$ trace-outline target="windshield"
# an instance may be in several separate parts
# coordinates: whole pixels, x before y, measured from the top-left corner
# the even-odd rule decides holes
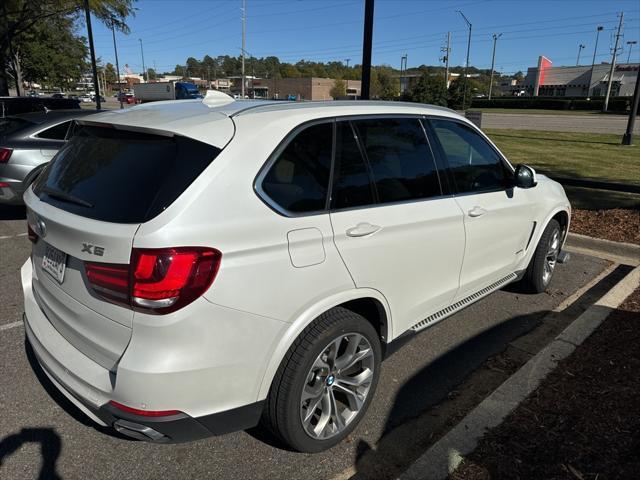
[[[142,223],[154,217],[170,205],[200,174],[214,159],[221,150],[210,145],[180,136],[169,137],[102,127],[82,126],[54,158],[39,177],[34,187],[34,192],[43,201],[75,214],[103,221],[121,223]]]

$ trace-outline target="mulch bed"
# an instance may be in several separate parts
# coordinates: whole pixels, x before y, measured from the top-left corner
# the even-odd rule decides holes
[[[609,240],[636,244],[640,244],[640,211],[627,209],[593,210],[574,210],[572,213],[570,231],[576,233]]]
[[[476,449],[450,478],[457,480],[518,479],[571,479],[575,480],[640,479],[640,287],[569,357],[565,359],[519,407],[499,426],[487,433]]]

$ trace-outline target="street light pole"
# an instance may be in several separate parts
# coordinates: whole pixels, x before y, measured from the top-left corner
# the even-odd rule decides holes
[[[581,52],[585,47],[586,49],[586,45],[582,44],[580,44],[577,58],[576,66],[579,66],[579,64]]]
[[[123,109],[122,86],[120,80],[119,69],[119,65],[117,49],[115,34],[114,22],[112,21],[111,25],[113,40],[115,57],[118,88],[118,97],[120,104],[120,108]]]
[[[619,23],[617,31],[615,44],[612,55],[612,59],[609,76],[606,95],[603,107],[603,112],[607,112],[610,95],[613,82],[613,77],[615,69],[619,43],[623,22],[624,12],[621,12],[620,17]]]
[[[597,32],[592,62],[591,69],[589,84],[587,93],[589,97],[590,95],[591,89],[593,81],[593,76],[597,51],[599,36],[600,32],[605,28],[602,26],[597,26]]]
[[[462,109],[465,110],[466,106],[466,101],[468,80],[467,71],[469,64],[470,46],[471,42],[472,26],[471,22],[466,17],[461,10],[456,10],[463,18],[467,25],[469,30],[468,37],[467,53],[464,71],[464,83],[463,102]]]
[[[141,51],[142,62],[143,70],[143,79],[146,83],[147,79],[146,78],[147,76],[147,74],[145,66],[144,56],[143,47],[143,43],[141,38],[139,38],[140,45]]]
[[[488,99],[491,100],[492,94],[493,79],[494,73],[495,59],[496,47],[497,39],[501,37],[503,33],[497,34],[494,33],[492,36],[493,36],[493,45],[492,62],[490,80]]]
[[[626,44],[629,45],[629,49],[628,53],[627,64],[630,63],[630,58],[633,45],[637,44],[637,41],[627,41]]]
[[[92,30],[89,5],[89,0],[84,0],[84,6],[86,18],[87,28],[90,50],[92,69],[94,88],[96,95],[96,109],[101,110],[100,91],[98,81],[96,61]]]

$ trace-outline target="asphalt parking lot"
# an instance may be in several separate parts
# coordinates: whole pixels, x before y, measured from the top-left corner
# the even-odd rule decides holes
[[[571,262],[558,268],[549,293],[528,295],[508,287],[414,337],[384,361],[377,393],[367,416],[348,439],[329,451],[314,456],[285,450],[261,428],[181,445],[156,445],[129,440],[97,428],[55,390],[40,371],[25,347],[19,269],[29,255],[30,245],[25,235],[26,225],[23,209],[0,209],[0,386],[0,478],[15,479],[48,478],[134,478],[307,479],[392,478],[407,467],[434,439],[435,431],[424,426],[436,423],[443,427],[461,415],[459,410],[440,407],[455,398],[458,406],[472,403],[471,398],[484,396],[494,388],[490,376],[476,385],[473,392],[462,383],[488,358],[504,349],[514,339],[535,328],[562,302],[601,272],[608,265],[605,260],[574,254]],[[575,310],[580,313],[592,299],[583,296]]]

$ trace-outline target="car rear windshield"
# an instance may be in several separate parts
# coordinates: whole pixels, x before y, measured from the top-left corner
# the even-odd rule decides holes
[[[8,118],[0,118],[0,137],[6,136],[14,133],[33,124],[25,119],[6,117]]]
[[[59,152],[39,177],[34,187],[34,193],[43,201],[69,212],[102,221],[120,223],[142,223],[154,217],[170,205],[200,174],[219,154],[220,149],[207,144],[179,136],[172,137],[128,131],[102,127],[83,126],[76,129],[74,136]]]

